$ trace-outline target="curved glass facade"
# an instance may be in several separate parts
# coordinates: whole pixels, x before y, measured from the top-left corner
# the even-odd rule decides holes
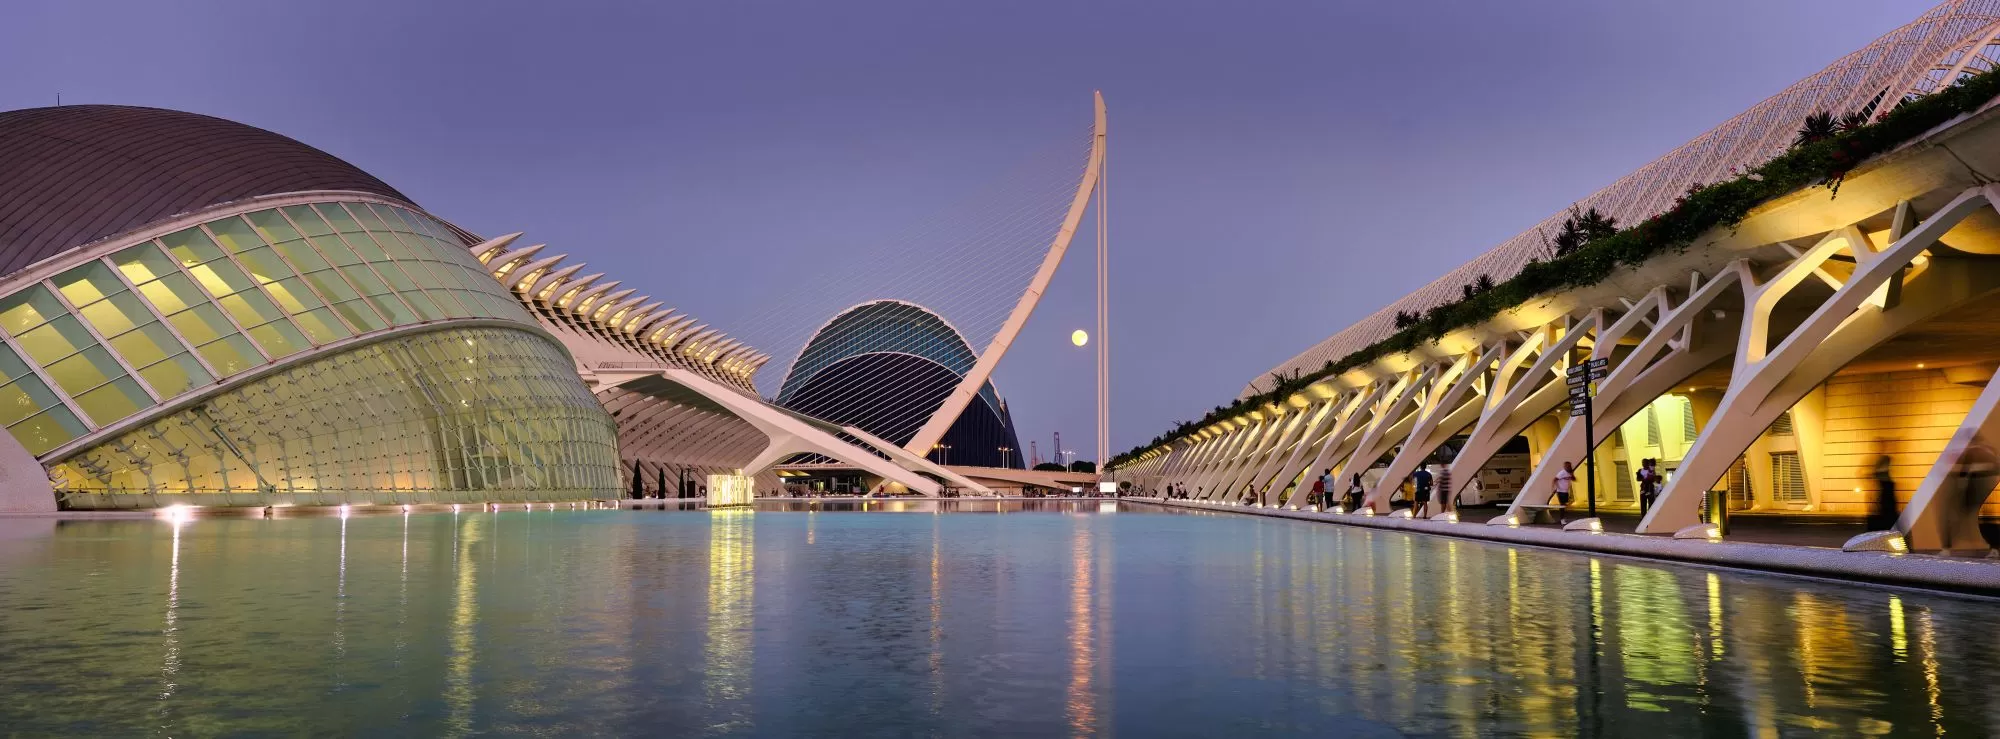
[[[617,495],[620,481],[615,424],[576,377],[573,361],[541,335],[506,328],[444,328],[370,344],[290,367],[152,421],[75,454],[52,468],[64,506],[71,508],[152,507],[177,503],[208,505],[309,505],[561,500]]]
[[[440,222],[407,208],[353,200],[285,206],[224,217],[120,249],[0,297],[0,421],[33,455],[42,456],[82,436],[163,403],[319,346],[399,326],[456,318],[503,318],[533,325],[533,320],[467,251],[462,242]]]
[[[944,367],[962,377],[971,371],[978,358],[965,338],[941,317],[922,306],[896,300],[881,300],[850,308],[834,318],[811,337],[781,384],[778,399],[781,405],[804,397],[803,388],[831,366],[853,357],[874,353],[903,353],[921,357]],[[997,411],[1000,401],[990,382],[982,385],[979,394]]]

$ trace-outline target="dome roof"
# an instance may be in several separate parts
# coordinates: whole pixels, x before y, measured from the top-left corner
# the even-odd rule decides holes
[[[78,105],[0,112],[0,275],[9,274],[63,251],[213,205],[259,196],[321,190],[359,191],[407,201],[401,193],[356,167],[315,148],[276,133],[211,116],[153,108],[100,105]]]

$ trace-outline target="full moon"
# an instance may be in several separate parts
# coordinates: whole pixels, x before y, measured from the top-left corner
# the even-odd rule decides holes
[[[1070,338],[1073,344],[1078,347],[1086,346],[1088,339],[1088,335],[1083,329],[1079,329],[1072,332]]]

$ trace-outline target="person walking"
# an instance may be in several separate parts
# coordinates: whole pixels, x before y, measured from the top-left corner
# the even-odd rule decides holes
[[[1452,512],[1455,508],[1456,502],[1449,465],[1440,462],[1435,473],[1437,496],[1439,503],[1439,513],[1445,513]]]
[[[1308,506],[1315,506],[1320,504],[1324,499],[1326,491],[1325,478],[1321,477],[1314,480],[1307,502]]]
[[[1434,477],[1427,467],[1420,466],[1412,475],[1413,493],[1412,509],[1411,513],[1413,518],[1423,518],[1429,513],[1429,505]]]
[[[1654,503],[1657,492],[1658,474],[1655,468],[1656,460],[1652,458],[1647,458],[1642,461],[1641,467],[1635,475],[1639,488],[1640,514],[1643,516],[1648,513]]]
[[[1320,484],[1324,492],[1321,502],[1322,509],[1331,509],[1336,505],[1332,497],[1336,495],[1337,479],[1333,476],[1331,468],[1327,468],[1319,478]]]
[[[1877,456],[1872,466],[1871,475],[1877,487],[1877,493],[1872,513],[1869,517],[1868,529],[1872,531],[1881,531],[1896,527],[1898,515],[1898,502],[1896,494],[1896,484],[1892,474],[1892,458],[1885,453]]]
[[[1347,511],[1351,512],[1359,509],[1364,502],[1365,494],[1361,473],[1353,473],[1347,492]]]
[[[1576,478],[1572,462],[1564,461],[1560,470],[1556,473],[1553,484],[1552,502],[1561,507],[1557,510],[1558,524],[1566,525],[1566,514],[1571,502],[1572,490]]]
[[[1979,554],[1989,553],[1997,547],[1980,524],[1981,510],[2000,477],[2000,460],[1982,438],[1975,435],[1969,440],[1956,465],[1957,506],[1950,513],[1954,519],[1943,523],[1943,554],[1951,557],[1957,549],[1968,548]]]

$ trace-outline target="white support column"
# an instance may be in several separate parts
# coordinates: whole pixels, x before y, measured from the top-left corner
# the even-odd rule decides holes
[[[1687,378],[1725,358],[1735,348],[1734,334],[1694,333],[1690,329],[1716,301],[1747,280],[1747,263],[1737,262],[1702,284],[1676,305],[1670,305],[1663,288],[1657,288],[1605,331],[1593,345],[1592,358],[1610,358],[1622,339],[1642,323],[1651,323],[1651,328],[1630,351],[1624,354],[1596,386],[1592,422],[1600,434],[1587,448],[1583,424],[1577,417],[1568,418],[1541,462],[1508,509],[1508,516],[1522,516],[1522,506],[1546,502],[1562,462],[1576,462],[1581,470],[1584,455],[1590,454],[1620,425]]]
[[[1309,417],[1271,457],[1268,463],[1261,468],[1250,482],[1273,502],[1284,493],[1284,487],[1280,485],[1280,480],[1289,486],[1290,477],[1278,478],[1277,473],[1290,467],[1311,448],[1310,442],[1331,422],[1343,400],[1344,396],[1325,400],[1308,414]],[[1295,492],[1291,499],[1296,505],[1299,501]]]
[[[1299,409],[1288,409],[1292,411],[1273,419],[1267,424],[1268,428],[1252,446],[1249,454],[1245,456],[1237,468],[1222,484],[1225,489],[1232,490],[1248,488],[1244,496],[1252,502],[1265,502],[1261,493],[1251,482],[1256,472],[1265,465],[1265,459],[1282,440],[1302,421],[1306,414]]]
[[[1412,425],[1414,412],[1412,407],[1421,391],[1428,387],[1439,371],[1439,367],[1433,365],[1422,368],[1421,374],[1416,367],[1404,373],[1403,379],[1384,402],[1371,409],[1369,422],[1353,449],[1336,468],[1336,480],[1350,479],[1351,475],[1363,472],[1385,453],[1396,438],[1398,427]],[[1389,512],[1389,502],[1386,496],[1381,494],[1386,488],[1378,483],[1364,498],[1364,505],[1383,513]]]
[[[1462,449],[1450,468],[1455,488],[1468,484],[1503,446],[1562,403],[1566,390],[1562,372],[1569,354],[1588,333],[1600,326],[1601,314],[1593,314],[1568,326],[1560,339],[1550,342],[1553,327],[1545,328],[1520,346],[1496,375],[1496,387],[1486,398],[1487,408],[1468,436],[1466,447]],[[1536,360],[1523,374],[1515,370],[1532,354]]]
[[[1468,352],[1447,372],[1439,376],[1418,411],[1413,427],[1370,496],[1387,499],[1387,491],[1380,489],[1385,485],[1392,487],[1408,476],[1446,440],[1473,420],[1481,404],[1464,402],[1465,396],[1484,375],[1485,370],[1499,360],[1506,347],[1503,343],[1480,351]],[[1449,494],[1441,489],[1436,492],[1441,496]]]
[[[1399,392],[1400,384],[1378,381],[1356,392],[1338,414],[1333,430],[1327,434],[1317,453],[1303,469],[1289,471],[1288,479],[1303,474],[1310,475],[1314,472],[1333,468],[1336,461],[1344,458],[1358,432],[1372,417],[1372,410],[1378,406],[1390,392]],[[1340,475],[1335,478],[1339,493],[1344,494],[1347,488],[1346,475]]]
[[[1949,530],[1952,545],[1965,549],[1974,542],[1983,542],[1978,531],[1978,515],[1964,516],[1963,481],[1959,475],[1961,458],[1974,440],[1981,440],[1990,447],[2000,435],[2000,374],[1989,380],[1948,444],[1916,489],[1910,501],[1899,516],[1896,528],[1904,533],[1912,550],[1933,550],[1942,548]]]
[[[1992,269],[1979,260],[1955,260],[1952,269],[1941,269],[1942,259],[1932,258],[1924,270],[1909,277],[1899,305],[1886,311],[1869,302],[1891,279],[1904,280],[1914,259],[1971,213],[1990,206],[1990,187],[1968,189],[1880,252],[1853,226],[1834,231],[1762,285],[1746,286],[1747,308],[1730,385],[1716,409],[1716,418],[1727,419],[1704,430],[1638,529],[1638,533],[1670,533],[1698,521],[1700,496],[1720,481],[1727,470],[1776,418],[1847,363],[1911,326],[1992,289]],[[1843,248],[1857,261],[1851,277],[1775,347],[1771,345],[1770,312],[1788,293]]]

